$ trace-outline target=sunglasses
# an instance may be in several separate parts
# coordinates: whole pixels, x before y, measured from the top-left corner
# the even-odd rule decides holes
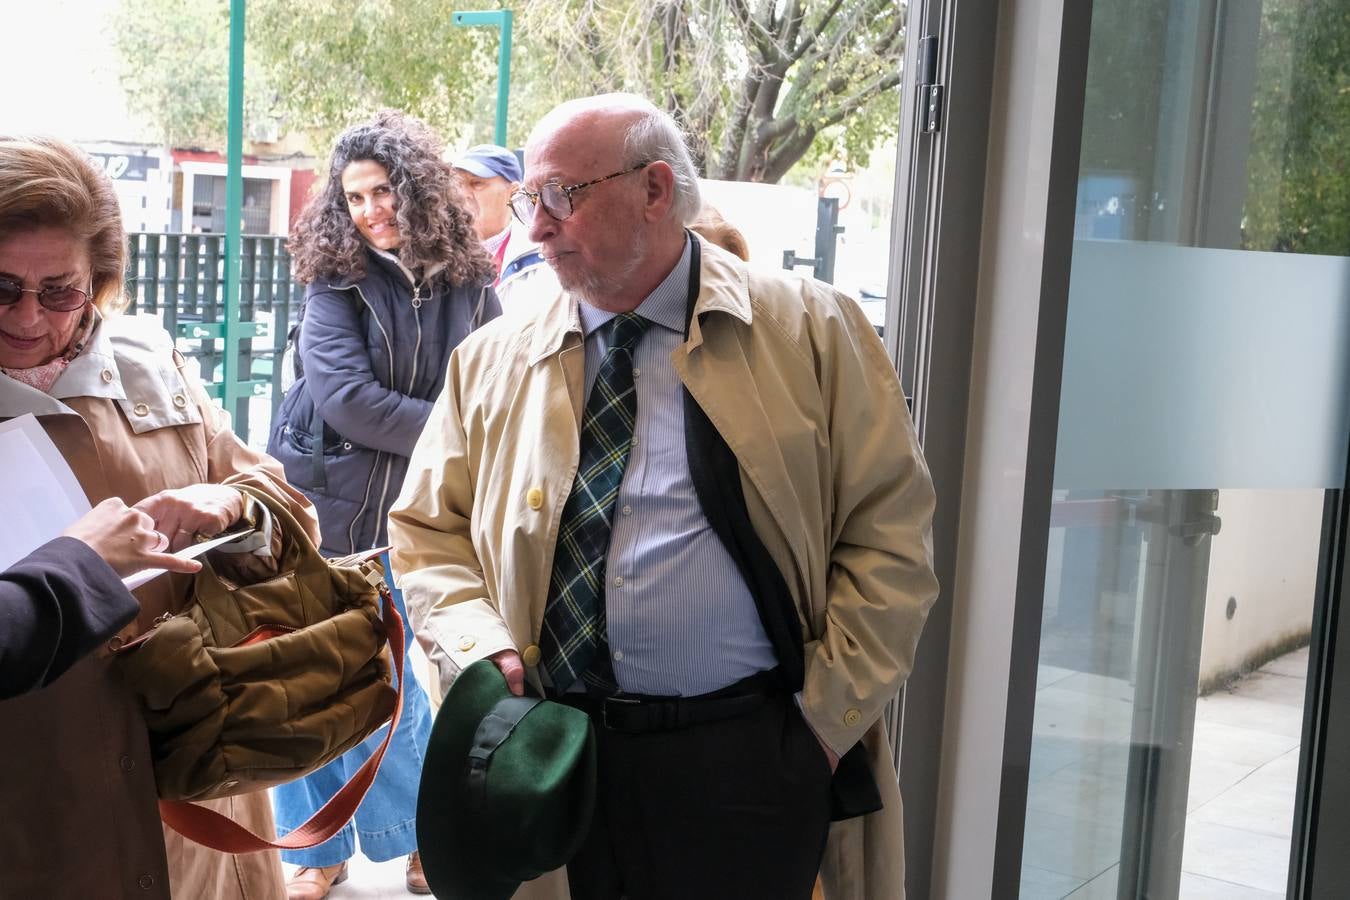
[[[35,294],[40,305],[46,309],[55,312],[69,312],[82,308],[88,301],[90,293],[71,286],[51,287],[40,289],[28,289],[13,281],[6,279],[0,279],[0,307],[15,305],[26,292]]]
[[[542,184],[537,192],[518,188],[509,198],[509,204],[514,215],[523,225],[530,226],[540,205],[554,220],[563,221],[573,214],[572,194],[582,189],[641,170],[652,163],[644,162],[632,168],[601,177],[588,182],[567,186],[552,182]]]

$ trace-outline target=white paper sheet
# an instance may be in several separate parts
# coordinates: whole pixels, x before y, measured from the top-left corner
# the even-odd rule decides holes
[[[78,518],[90,510],[90,505],[73,472],[33,415],[28,414],[0,423],[0,507],[5,519],[4,528],[0,529],[0,569],[6,568],[43,544],[56,537]]]
[[[223,534],[209,540],[193,544],[173,554],[175,556],[186,559],[193,559],[216,547],[239,538],[250,533],[253,529],[245,528]],[[129,590],[133,590],[165,572],[163,568],[153,568],[139,571],[122,579]]]

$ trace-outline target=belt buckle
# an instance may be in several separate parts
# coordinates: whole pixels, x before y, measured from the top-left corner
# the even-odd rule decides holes
[[[632,698],[614,697],[606,697],[601,702],[601,721],[604,726],[611,730],[622,730],[616,725],[611,723],[609,717],[611,704],[620,704],[630,707],[634,707],[639,706],[641,701]]]

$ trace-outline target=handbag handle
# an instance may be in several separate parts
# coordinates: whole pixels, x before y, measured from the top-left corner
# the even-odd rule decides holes
[[[328,579],[329,560],[325,559],[308,532],[283,501],[250,483],[226,480],[223,484],[236,490],[266,509],[271,516],[273,529],[283,536],[276,564],[278,572],[294,571],[297,581],[306,582],[312,578],[322,582]],[[203,605],[218,611],[220,615],[227,616],[235,607],[229,596],[229,590],[217,577],[208,577],[215,568],[209,554],[202,559],[204,569],[195,576],[194,587]],[[248,632],[250,627],[240,627],[239,636]],[[241,626],[241,620],[229,623],[237,627]]]
[[[401,718],[404,698],[404,659],[405,637],[402,619],[394,605],[388,588],[381,582],[379,589],[382,602],[382,611],[398,683],[396,703],[387,734],[378,748],[335,795],[307,821],[278,840],[267,840],[223,814],[189,802],[159,800],[161,820],[182,836],[209,848],[230,854],[249,853],[272,849],[298,850],[315,846],[333,837],[352,817],[374,780],[383,758]]]
[[[283,535],[297,536],[302,534],[305,538],[282,540],[281,555],[277,562],[279,572],[293,569],[298,573],[310,574],[327,570],[328,562],[321,553],[316,543],[308,539],[308,533],[285,503],[266,491],[247,482],[231,482],[227,480],[223,484],[240,492],[267,509],[273,519],[273,527],[279,529]]]

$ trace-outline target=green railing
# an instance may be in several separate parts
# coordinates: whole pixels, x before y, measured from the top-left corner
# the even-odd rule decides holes
[[[212,397],[223,398],[223,324],[228,318],[225,307],[224,234],[130,233],[125,287],[131,300],[128,312],[158,315],[185,354],[200,361],[202,379]],[[275,413],[281,397],[281,361],[287,334],[303,296],[303,289],[292,282],[284,235],[246,235],[241,238],[238,372],[251,389],[251,397],[270,397],[268,420]],[[237,399],[232,413],[237,434],[248,440],[250,396]]]

